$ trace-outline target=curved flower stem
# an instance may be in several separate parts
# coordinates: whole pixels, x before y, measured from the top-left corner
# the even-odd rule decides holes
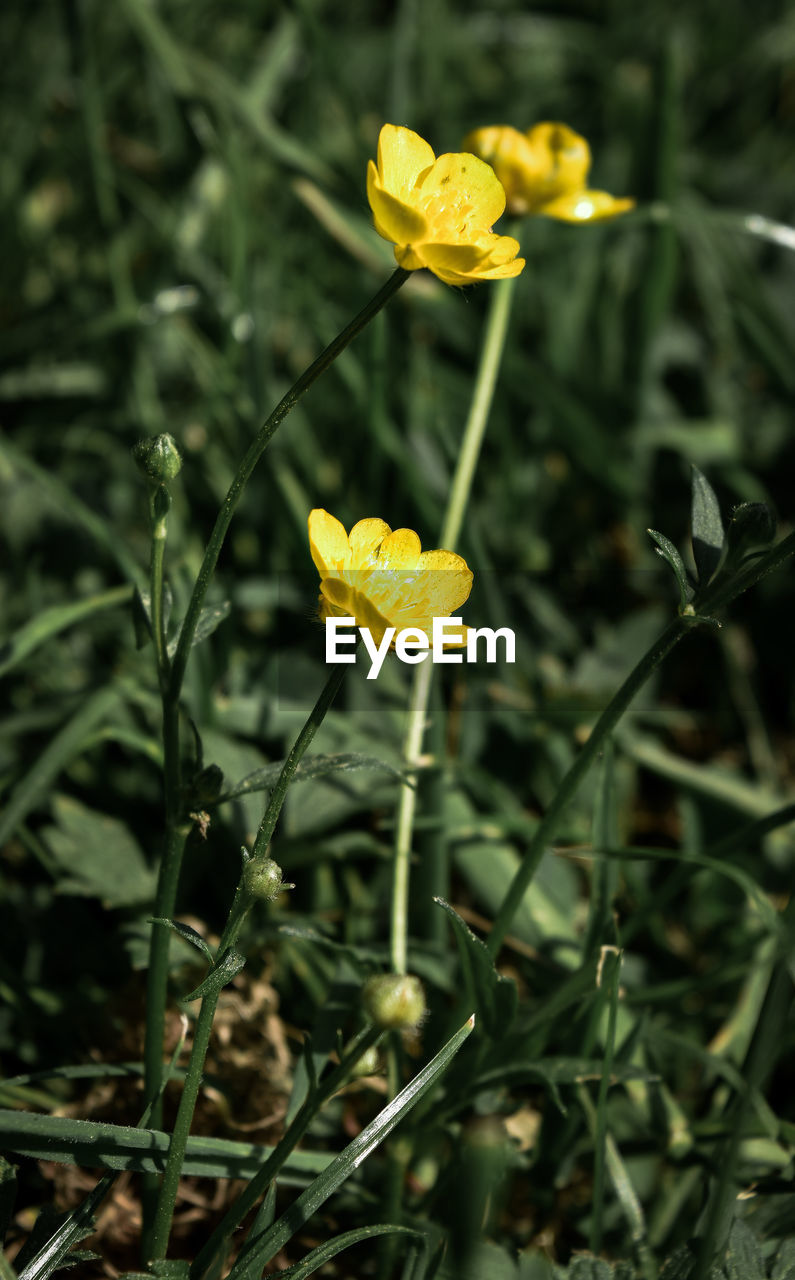
[[[678,616],[664,631],[638,663],[601,714],[582,749],[562,781],[550,806],[537,828],[498,912],[487,942],[491,955],[496,955],[510,927],[511,923],[565,809],[608,737],[635,696],[673,648],[699,621],[730,602],[795,552],[795,532],[762,557],[725,582],[718,581],[711,590],[706,590],[694,603],[696,613],[692,616]]]
[[[305,371],[281,400],[260,429],[241,462],[217,516],[193,590],[182,626],[171,670],[170,692],[175,701],[179,695],[191,646],[203,604],[224,540],[235,510],[246,484],[275,431],[301,397],[407,280],[410,273],[399,266],[380,291]]]
[[[366,306],[303,373],[265,421],[242,460],[219,511],[197,577],[179,635],[176,652],[169,667],[162,610],[162,577],[164,538],[154,537],[150,577],[152,584],[152,620],[163,701],[166,829],[165,850],[161,861],[154,911],[159,918],[170,919],[174,913],[184,847],[189,825],[180,823],[181,785],[179,762],[179,700],[187,663],[204,601],[229,526],[246,484],[275,431],[300,398],[406,281],[410,273],[399,267]],[[162,1052],[166,1004],[170,932],[166,926],[153,926],[150,943],[144,1059],[147,1099],[156,1098],[162,1077]],[[154,1177],[145,1182],[144,1202],[153,1203]],[[144,1229],[144,1251],[150,1236],[148,1223]],[[160,1124],[160,1102],[155,1102],[156,1120]]]
[[[440,546],[452,551],[459,537],[490,409],[505,342],[516,280],[512,278],[496,283],[491,296],[483,345],[470,407],[440,536]],[[399,797],[394,857],[391,926],[391,965],[395,973],[406,973],[407,966],[408,910],[411,851],[417,792],[414,786],[402,785]],[[411,775],[416,771],[421,753],[433,674],[432,664],[427,658],[417,669],[413,682],[408,714],[408,724],[403,753],[406,768]]]
[[[181,1170],[200,1086],[216,1008],[221,988],[203,996],[196,1024],[191,1054],[169,1149],[151,1235],[151,1257],[155,1260],[165,1258]],[[252,856],[262,856],[266,850],[284,801],[289,784],[303,755],[313,738],[340,687],[348,664],[339,663],[333,668],[286,761],[269,799],[259,831]],[[245,889],[241,878],[216,953],[216,968],[235,946],[243,923],[253,901]],[[166,931],[162,925],[155,934]]]

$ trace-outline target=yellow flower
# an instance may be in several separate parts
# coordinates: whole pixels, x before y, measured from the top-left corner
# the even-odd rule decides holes
[[[605,192],[587,189],[586,182],[591,163],[590,149],[586,140],[563,123],[542,122],[523,133],[508,125],[479,128],[468,135],[463,145],[492,165],[506,192],[508,211],[517,214],[539,214],[575,223],[613,218],[634,207],[635,201],[630,198],[616,198]]]
[[[505,210],[505,194],[491,167],[473,155],[447,153],[436,158],[429,144],[408,128],[386,124],[380,131],[377,164],[371,160],[368,166],[367,191],[377,233],[395,244],[395,257],[399,265],[408,271],[427,267],[446,283],[456,286],[487,279],[499,279],[518,275],[524,267],[524,259],[518,258],[519,244],[514,238],[493,233],[490,228]]]
[[[355,617],[357,626],[368,628],[374,641],[380,645],[387,627],[394,627],[398,633],[405,628],[415,628],[432,639],[433,617],[449,617],[465,602],[470,593],[473,575],[461,557],[447,550],[422,551],[419,536],[411,529],[392,530],[383,520],[375,518],[360,520],[348,535],[340,522],[323,509],[315,509],[309,514],[308,524],[311,555],[321,577],[319,609],[320,617]],[[465,645],[467,628],[461,627],[460,645]],[[446,644],[457,644],[449,637]]]

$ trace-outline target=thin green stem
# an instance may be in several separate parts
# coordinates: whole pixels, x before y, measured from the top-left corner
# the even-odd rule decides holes
[[[326,715],[342,683],[348,664],[338,663],[331,671],[318,699],[296,740],[286,760],[271,794],[253,846],[252,857],[262,856],[266,853],[290,783],[301,760]]]
[[[407,280],[410,273],[398,267],[380,291],[304,372],[285,395],[259,430],[239,466],[217,516],[193,590],[182,626],[171,670],[170,685],[171,696],[176,700],[181,689],[188,657],[203,604],[227,531],[246,484],[274,433],[301,397]]]
[[[169,674],[164,605],[164,560],[168,526],[167,516],[168,494],[161,486],[150,494],[151,545],[150,568],[150,617],[162,703],[165,827],[164,852],[160,863],[153,915],[170,920],[174,914],[184,845],[189,826],[181,824],[181,786],[178,706],[168,693]],[[144,1054],[145,1098],[152,1108],[152,1128],[159,1128],[162,1123],[163,1048],[168,979],[170,932],[166,926],[153,925],[150,938]],[[144,1177],[142,1192],[143,1217],[142,1248],[145,1261],[149,1254],[159,1180],[154,1173]]]
[[[164,604],[164,564],[165,548],[168,530],[168,518],[166,513],[158,515],[156,510],[157,490],[150,495],[151,536],[150,577],[150,603],[152,632],[157,664],[160,687],[165,690],[168,684],[169,662],[167,651]]]
[[[618,984],[622,954],[615,948],[606,946],[602,951],[601,979],[607,991],[608,1009],[608,1021],[597,1101],[594,1140],[594,1151],[593,1206],[589,1246],[593,1254],[598,1256],[601,1251],[605,1205],[605,1169],[607,1138],[607,1096],[611,1081],[615,1046],[618,1003]]]
[[[267,1188],[304,1135],[325,1102],[347,1082],[351,1069],[367,1050],[376,1044],[384,1033],[378,1028],[371,1025],[360,1032],[338,1064],[306,1099],[282,1137],[265,1162],[227,1212],[200,1251],[191,1267],[190,1273],[192,1280],[198,1280],[212,1264],[217,1254],[243,1219]]]
[[[192,1049],[170,1145],[151,1235],[151,1258],[165,1259],[179,1181],[199,1090],[216,1007],[221,988],[203,996],[196,1024]],[[333,668],[286,761],[269,799],[251,857],[263,856],[266,851],[285,798],[289,784],[301,759],[323,720],[342,682],[348,664],[339,663]],[[216,967],[234,946],[252,901],[240,880],[216,953]],[[166,931],[165,925],[155,929],[153,938]]]
[[[452,550],[459,538],[493,398],[494,390],[504,348],[516,280],[510,279],[496,283],[491,295],[483,345],[470,407],[441,531],[440,541],[443,548]],[[391,926],[391,962],[394,973],[406,973],[407,964],[410,864],[417,799],[416,786],[403,784],[398,803],[393,871]],[[405,767],[413,783],[421,754],[433,675],[432,664],[427,660],[416,668],[408,711],[408,723],[403,751]]]
[[[606,740],[638,692],[674,647],[699,621],[699,616],[707,617],[733,600],[795,552],[795,533],[792,533],[764,556],[724,582],[719,581],[694,602],[696,616],[681,616],[672,621],[639,662],[616,693],[595,724],[586,743],[563,779],[551,804],[536,830],[499,910],[488,940],[488,947],[492,954],[497,953],[509,929],[519,905],[552,838],[562,815],[585,775],[601,751]]]

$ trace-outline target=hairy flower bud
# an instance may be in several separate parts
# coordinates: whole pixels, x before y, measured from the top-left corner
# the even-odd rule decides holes
[[[167,483],[176,478],[182,468],[182,459],[174,439],[171,435],[166,433],[139,441],[133,448],[133,456],[142,473],[153,483]]]
[[[251,897],[266,901],[273,901],[283,889],[295,887],[283,883],[282,876],[282,870],[271,857],[255,857],[246,862],[243,871],[243,883],[246,890]]]
[[[371,1021],[381,1029],[408,1030],[416,1028],[422,1020],[426,1011],[425,995],[420,979],[413,975],[386,974],[373,976],[364,983],[362,995],[364,1009]]]

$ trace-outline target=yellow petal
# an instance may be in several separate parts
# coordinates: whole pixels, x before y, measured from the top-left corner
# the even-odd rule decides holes
[[[489,229],[505,210],[505,193],[492,168],[476,156],[466,153],[448,153],[441,156],[422,177],[419,186],[423,208],[433,233],[433,238],[455,243],[465,238],[474,238],[480,233]]]
[[[604,220],[619,216],[636,206],[633,198],[616,198],[606,192],[591,190],[583,190],[570,194],[561,196],[542,205],[537,211],[542,215],[574,223]]]
[[[377,559],[377,567],[379,571],[412,570],[416,567],[421,551],[421,542],[415,531],[408,529],[397,529],[382,540]]]
[[[506,207],[509,212],[517,214],[527,212],[528,204],[526,190],[536,182],[543,159],[531,145],[526,135],[509,125],[482,127],[473,131],[464,139],[463,148],[481,158],[492,167],[506,194]]]
[[[448,284],[466,284],[482,279],[495,279],[518,275],[524,267],[524,260],[515,258],[511,261],[503,261],[519,251],[519,243],[510,237],[489,236],[471,244],[454,245],[446,244],[427,244],[418,246],[417,252],[426,266]]]
[[[380,131],[378,146],[378,170],[383,188],[399,199],[405,199],[414,188],[420,175],[434,163],[435,155],[429,144],[416,133],[405,127],[385,124]]]
[[[332,573],[341,572],[349,555],[349,546],[347,534],[343,526],[338,520],[323,509],[314,509],[309,515],[308,524],[310,548],[313,560],[322,578]]]
[[[428,228],[426,219],[420,211],[403,202],[395,195],[384,189],[372,159],[368,165],[367,188],[368,201],[374,216],[374,226],[379,235],[399,245],[404,245],[427,238]]]
[[[565,194],[584,189],[591,161],[590,149],[586,139],[564,124],[553,122],[542,122],[527,131],[526,135],[532,156],[533,174],[529,179],[525,194],[531,208]]]
[[[362,569],[375,553],[385,537],[391,533],[390,527],[385,521],[376,518],[362,519],[353,526],[349,535],[350,553],[350,569],[354,571]]]

